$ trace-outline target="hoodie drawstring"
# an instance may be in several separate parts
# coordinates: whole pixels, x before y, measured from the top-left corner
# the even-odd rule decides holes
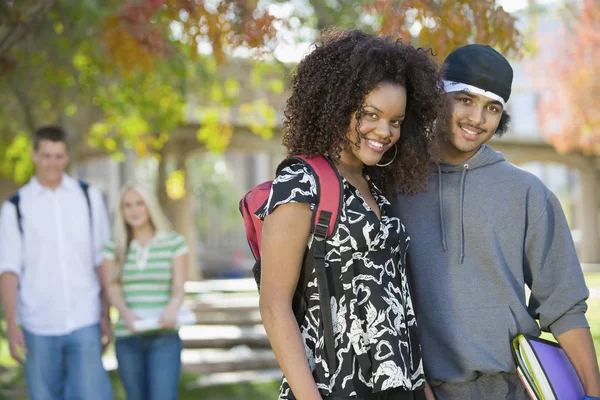
[[[439,183],[438,188],[439,210],[440,214],[441,232],[441,236],[443,248],[444,251],[447,251],[447,246],[445,228],[444,224],[443,201],[442,173],[440,165],[437,162],[436,164],[438,171],[438,181]]]
[[[469,168],[469,164],[464,164],[461,177],[459,209],[460,223],[460,263],[462,264],[464,260],[465,252],[464,223],[464,191],[466,174]],[[442,173],[440,165],[436,163],[438,174],[438,191],[439,209],[441,229],[441,235],[443,250],[447,252],[447,245],[443,207],[443,184]]]
[[[437,168],[438,178],[438,186],[439,216],[440,220],[443,250],[448,252],[448,246],[446,231],[446,225],[444,219],[443,199],[444,195],[443,180],[447,178],[445,174],[456,174],[461,173],[459,208],[460,250],[459,264],[463,264],[466,253],[466,242],[465,231],[464,210],[466,175],[468,171],[496,164],[502,162],[506,162],[502,154],[495,151],[490,147],[484,144],[471,158],[458,165],[441,162],[434,162]],[[451,236],[456,228],[452,227]],[[453,182],[457,175],[454,175]],[[451,216],[456,216],[453,212]],[[452,221],[456,220],[453,217]]]
[[[460,195],[460,222],[461,244],[461,248],[460,263],[462,264],[464,259],[465,253],[464,229],[463,211],[464,209],[464,187],[466,174],[469,168],[469,164],[464,164],[461,178]]]

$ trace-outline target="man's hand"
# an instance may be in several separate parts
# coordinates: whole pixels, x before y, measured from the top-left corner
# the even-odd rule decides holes
[[[576,370],[584,389],[585,393],[590,397],[600,397],[600,372],[598,366],[598,362],[595,356],[595,352],[594,343],[589,328],[581,328],[572,329],[563,333],[556,338]]]
[[[102,351],[103,353],[110,343],[112,338],[112,331],[110,318],[108,314],[102,316],[100,320],[101,335]]]
[[[15,325],[9,325],[7,332],[7,336],[11,355],[19,364],[24,365],[27,351],[24,336],[22,330],[19,326]]]

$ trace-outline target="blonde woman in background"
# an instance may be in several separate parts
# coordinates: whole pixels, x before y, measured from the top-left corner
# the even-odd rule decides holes
[[[183,237],[174,231],[161,209],[155,196],[143,185],[135,183],[124,186],[121,192],[120,201],[115,220],[113,237],[106,245],[104,251],[104,264],[109,272],[103,283],[111,304],[119,310],[120,318],[115,329],[117,358],[119,365],[119,372],[128,400],[164,400],[177,399],[178,382],[181,368],[180,358],[182,343],[176,328],[177,317],[184,295],[184,282],[186,274],[188,249]],[[158,326],[153,330],[136,331],[135,322],[158,317]]]

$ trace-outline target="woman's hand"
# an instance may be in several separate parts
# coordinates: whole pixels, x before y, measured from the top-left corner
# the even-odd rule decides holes
[[[159,323],[162,329],[172,329],[176,327],[177,323],[177,319],[179,307],[178,304],[171,302],[165,308],[159,320]]]
[[[433,392],[433,391],[429,385],[430,384],[426,384],[426,386],[424,390],[426,400],[435,400],[435,396]]]
[[[134,321],[141,319],[141,318],[134,313],[128,310],[123,314],[123,319],[128,330],[132,333],[136,333],[136,331],[134,327]]]

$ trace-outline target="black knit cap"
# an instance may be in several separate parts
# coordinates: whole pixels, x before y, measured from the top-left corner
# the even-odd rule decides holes
[[[458,82],[470,85],[496,94],[501,97],[507,102],[510,96],[513,77],[513,72],[512,68],[505,57],[488,45],[470,44],[458,48],[448,55],[444,62],[445,67],[444,78],[445,80]]]

